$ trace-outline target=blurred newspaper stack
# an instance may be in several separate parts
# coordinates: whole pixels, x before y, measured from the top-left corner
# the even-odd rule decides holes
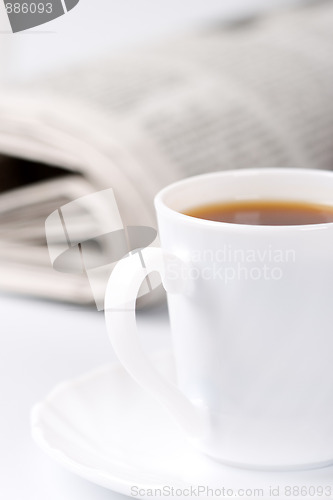
[[[328,1],[227,25],[222,24],[184,38],[128,55],[120,60],[101,60],[17,89],[2,88],[0,99],[0,214],[0,288],[80,303],[91,303],[92,295],[85,276],[57,273],[51,266],[46,246],[44,224],[46,218],[55,209],[81,196],[102,189],[113,187],[124,224],[155,225],[152,201],[154,194],[163,186],[178,179],[204,172],[235,168],[278,166],[331,169],[333,164],[333,3]]]

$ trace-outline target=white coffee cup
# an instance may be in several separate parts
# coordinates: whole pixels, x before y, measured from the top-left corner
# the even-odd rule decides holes
[[[301,201],[333,205],[333,173],[326,171],[276,168],[219,172],[186,179],[162,190],[155,200],[162,249],[146,248],[119,261],[109,280],[105,302],[106,323],[113,347],[123,365],[139,384],[146,388],[169,409],[191,441],[204,453],[227,464],[253,468],[284,469],[320,467],[333,463],[333,223],[286,226],[264,226],[224,223],[195,218],[183,214],[187,209],[218,202],[251,199]],[[151,271],[159,271],[168,294],[168,303],[179,387],[173,386],[153,368],[141,348],[136,329],[135,302],[142,281]]]

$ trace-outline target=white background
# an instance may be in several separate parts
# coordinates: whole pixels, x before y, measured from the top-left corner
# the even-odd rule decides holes
[[[97,54],[117,54],[120,50],[173,34],[208,22],[237,16],[241,14],[266,10],[294,3],[300,3],[300,0],[133,0],[80,0],[79,4],[67,14],[47,24],[28,31],[15,34],[11,33],[8,19],[1,1],[0,10],[0,29],[1,33],[0,54],[3,62],[1,66],[1,78],[24,78],[64,66],[70,66],[73,62],[87,59]]]

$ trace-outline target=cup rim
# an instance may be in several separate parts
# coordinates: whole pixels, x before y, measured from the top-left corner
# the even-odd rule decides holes
[[[333,178],[333,172],[329,170],[304,168],[274,167],[267,167],[263,168],[253,168],[231,169],[216,171],[188,177],[172,183],[160,190],[156,195],[154,199],[154,204],[156,213],[163,213],[167,216],[176,218],[190,225],[203,226],[218,229],[225,228],[244,231],[265,231],[269,230],[280,231],[291,231],[300,230],[302,231],[327,229],[333,227],[333,222],[311,224],[293,225],[270,225],[248,224],[240,224],[232,222],[222,222],[198,218],[193,216],[187,215],[172,208],[167,205],[165,199],[173,190],[178,189],[182,187],[194,185],[204,180],[230,176],[239,177],[245,174],[249,176],[266,175],[275,175],[283,173],[286,177],[296,175],[310,177]]]

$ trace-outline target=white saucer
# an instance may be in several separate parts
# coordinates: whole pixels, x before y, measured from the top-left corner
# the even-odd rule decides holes
[[[140,498],[163,498],[163,494],[150,491],[164,488],[166,498],[209,498],[214,495],[206,491],[197,496],[199,486],[216,490],[214,498],[232,498],[231,494],[242,496],[240,490],[249,490],[242,495],[246,498],[333,498],[333,466],[317,470],[292,472],[267,472],[251,471],[224,466],[196,452],[185,440],[181,432],[165,410],[131,379],[118,363],[91,372],[75,380],[61,384],[41,403],[35,406],[32,412],[32,433],[35,440],[42,449],[71,471],[95,483],[123,494]],[[173,372],[171,355],[155,356],[155,364],[171,378]],[[288,487],[303,487],[302,493],[296,489],[292,495]],[[269,488],[279,488],[278,495],[273,495]],[[318,495],[319,490],[326,487],[326,494]],[[264,489],[262,494],[252,490]],[[175,495],[170,494],[173,486]],[[185,489],[192,487],[192,492]]]

